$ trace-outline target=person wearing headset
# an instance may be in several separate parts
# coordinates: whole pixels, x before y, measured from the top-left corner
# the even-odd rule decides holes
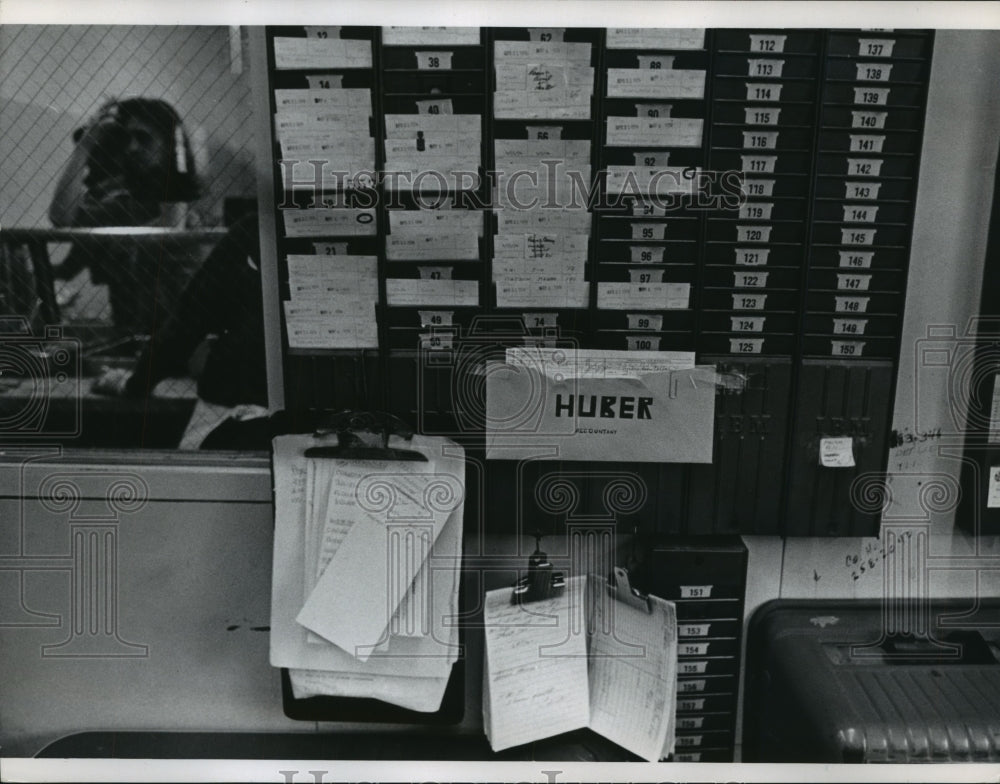
[[[188,224],[188,205],[199,197],[200,188],[191,147],[179,115],[166,101],[147,98],[133,98],[105,103],[94,118],[74,134],[75,147],[59,179],[49,210],[50,221],[57,227],[152,226],[182,228]],[[56,274],[68,278],[88,266],[92,282],[108,286],[113,326],[127,334],[149,335],[167,315],[199,261],[196,248],[167,252],[157,246],[133,247],[109,244],[99,246],[75,244]]]

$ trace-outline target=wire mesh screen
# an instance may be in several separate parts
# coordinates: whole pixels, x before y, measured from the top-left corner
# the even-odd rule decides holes
[[[0,36],[0,312],[5,357],[0,359],[7,408],[0,412],[0,434],[5,438],[47,435],[76,446],[190,447],[237,405],[266,405],[264,389],[250,85],[245,61],[246,35],[238,27],[2,26]],[[44,417],[26,418],[13,401],[44,397]],[[45,340],[62,340],[69,354],[65,367],[55,368]]]

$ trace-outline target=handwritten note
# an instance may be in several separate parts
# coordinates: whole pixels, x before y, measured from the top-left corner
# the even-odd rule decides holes
[[[486,654],[484,721],[488,723],[491,747],[497,751],[588,726],[589,720],[589,690],[587,674],[587,647],[584,629],[584,596],[585,576],[569,578],[562,596],[522,606],[511,603],[510,588],[487,592],[484,611]]]

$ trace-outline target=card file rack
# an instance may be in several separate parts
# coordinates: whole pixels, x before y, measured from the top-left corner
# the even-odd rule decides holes
[[[316,35],[325,29],[268,28],[266,35],[272,110],[281,88],[314,86],[311,76],[339,75],[341,88],[369,86],[375,186],[350,182],[335,221],[310,239],[282,234],[285,219],[302,219],[313,180],[306,170],[294,170],[295,188],[282,188],[281,146],[275,137],[276,246],[283,301],[290,302],[289,256],[316,252],[376,258],[376,342],[352,347],[290,347],[286,307],[283,329],[286,406],[309,410],[376,406],[415,422],[422,432],[450,435],[474,449],[481,439],[485,409],[482,362],[520,344],[626,350],[688,350],[721,369],[712,465],[635,465],[648,491],[646,505],[629,516],[628,525],[642,531],[675,534],[860,535],[877,531],[878,511],[851,501],[855,477],[884,466],[896,371],[933,34],[923,31],[534,29],[528,28],[451,29],[343,28],[336,35],[370,43],[371,59],[336,68],[275,67],[275,39]],[[512,210],[503,200],[504,175],[515,169],[552,177],[557,198],[582,188],[585,209]],[[415,188],[392,188],[392,177],[416,168],[460,168],[470,176]],[[499,517],[533,527],[550,525],[545,513],[512,509],[519,501],[500,493]],[[518,467],[495,461],[488,472],[489,483],[508,488]],[[822,464],[821,453],[831,438],[848,438],[837,467]],[[451,123],[461,139],[434,131]],[[362,209],[359,226],[343,216]],[[659,200],[639,192],[654,187]]]
[[[678,629],[678,674],[676,744],[671,760],[679,762],[734,762],[735,728],[741,655],[742,622],[748,552],[739,537],[663,538],[650,540],[644,562],[634,573],[643,590],[676,603]]]

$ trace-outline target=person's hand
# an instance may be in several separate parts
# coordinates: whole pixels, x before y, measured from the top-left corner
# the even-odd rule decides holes
[[[122,368],[110,368],[104,367],[101,376],[95,381],[92,388],[93,392],[113,396],[124,396],[126,393],[126,386],[131,374],[131,372]]]

